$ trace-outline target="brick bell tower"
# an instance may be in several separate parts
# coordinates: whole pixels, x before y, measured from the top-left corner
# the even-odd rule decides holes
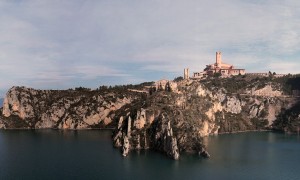
[[[219,68],[221,68],[222,62],[221,52],[216,52],[216,66]]]

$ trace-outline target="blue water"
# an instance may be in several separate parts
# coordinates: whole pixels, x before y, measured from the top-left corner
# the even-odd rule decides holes
[[[129,157],[123,158],[120,154],[119,150],[112,147],[110,131],[100,131],[96,130],[84,131],[59,131],[51,130],[29,131],[11,130],[13,131],[0,131],[0,179],[144,179],[253,179],[300,179],[300,140],[299,136],[293,136],[268,132],[222,135],[206,138],[205,142],[211,155],[211,159],[204,159],[200,158],[196,155],[182,155],[179,161],[174,161],[157,152],[145,151],[131,153]]]

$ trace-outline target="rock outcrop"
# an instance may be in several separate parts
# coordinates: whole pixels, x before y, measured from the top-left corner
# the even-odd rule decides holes
[[[204,149],[202,148],[200,135],[198,143],[192,142],[200,147],[193,146],[186,138],[190,138],[190,134],[187,133],[182,130],[179,130],[179,126],[171,123],[174,123],[174,121],[170,120],[169,115],[165,113],[162,113],[157,116],[156,120],[152,122],[148,121],[143,128],[136,126],[131,126],[131,124],[135,124],[135,122],[140,120],[138,118],[134,118],[133,123],[130,116],[126,117],[126,121],[124,121],[122,116],[119,121],[118,128],[114,133],[114,137],[113,138],[115,147],[122,147],[122,155],[127,156],[131,150],[135,150],[146,149],[151,148],[160,151],[164,153],[168,156],[176,160],[180,157],[180,149],[187,150],[191,151],[195,149]],[[177,130],[175,135],[173,129]],[[128,129],[125,132],[124,129]]]
[[[167,119],[164,114],[161,114],[160,118],[159,116],[159,121],[156,125],[155,129],[154,130],[154,138],[152,142],[154,142],[153,146],[157,149],[163,152],[164,152],[170,157],[176,160],[179,159],[179,152],[177,144],[177,139],[173,134],[173,130],[170,123],[170,120]]]
[[[4,100],[2,113],[3,115],[3,121],[7,122],[8,128],[15,128],[21,121],[23,128],[28,128],[43,129],[47,128],[70,129],[78,129],[99,128],[108,126],[113,122],[115,114],[114,112],[126,105],[139,98],[139,93],[124,91],[117,93],[111,90],[99,91],[101,90],[83,90],[79,91],[71,90],[62,90],[58,91],[50,90],[36,90],[31,88],[21,87],[13,87],[8,91]]]
[[[253,88],[252,91],[251,95],[261,96],[274,97],[279,97],[283,95],[283,92],[278,90],[274,90],[272,86],[270,85],[266,85],[266,86],[260,89],[254,90]]]
[[[238,114],[241,113],[242,109],[242,102],[236,97],[234,96],[230,97],[230,96],[226,98],[226,103],[225,110],[226,112],[230,112],[234,114]]]
[[[2,121],[1,119],[0,121],[0,129],[6,129],[5,125]]]
[[[115,128],[113,135],[113,144],[122,151],[122,156],[128,156],[132,150],[153,149],[161,152],[174,159],[179,159],[182,152],[194,153],[206,158],[210,156],[203,144],[203,137],[211,135],[244,131],[253,131],[269,129],[274,129],[291,133],[300,132],[300,107],[298,97],[289,96],[286,92],[295,90],[284,87],[282,82],[288,81],[284,79],[273,81],[264,77],[265,79],[249,78],[241,76],[230,78],[209,78],[201,80],[184,80],[175,82],[166,80],[158,81],[155,86],[150,86],[149,94],[145,94],[145,89],[133,89],[134,86],[95,90],[91,91],[86,89],[57,91],[49,90],[39,90],[23,87],[14,87],[9,90],[5,98],[0,119],[0,129],[6,128],[39,129],[45,128],[68,129]]]
[[[116,147],[122,147],[123,155],[127,156],[130,151],[135,150],[151,148],[162,152],[174,159],[179,159],[181,152],[197,153],[204,157],[210,157],[202,142],[204,137],[210,135],[215,135],[221,133],[230,133],[244,131],[253,131],[271,129],[273,121],[280,113],[283,107],[292,107],[295,101],[293,98],[287,99],[282,96],[283,92],[278,90],[271,90],[269,84],[259,89],[257,84],[245,83],[245,86],[235,90],[234,94],[233,90],[219,84],[208,80],[204,81],[194,81],[184,80],[177,83],[177,91],[170,91],[163,89],[151,94],[144,102],[134,106],[139,108],[128,116],[122,117],[119,124],[118,128],[114,133],[114,143]],[[252,85],[258,89],[253,88],[254,95],[249,94],[249,89]],[[217,79],[222,82],[223,80]]]
[[[280,113],[277,115],[276,119],[272,125],[273,128],[278,131],[282,131],[287,133],[296,134],[300,135],[300,98],[299,101],[291,107],[282,109]]]

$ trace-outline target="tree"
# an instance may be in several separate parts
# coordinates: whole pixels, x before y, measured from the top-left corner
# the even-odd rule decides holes
[[[174,80],[174,82],[178,82],[183,80],[183,77],[181,76],[174,78],[173,82]]]
[[[214,77],[219,78],[221,75],[221,73],[219,72],[215,73],[214,72]]]

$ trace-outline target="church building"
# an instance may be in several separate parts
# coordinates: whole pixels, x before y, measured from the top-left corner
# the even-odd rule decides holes
[[[196,78],[201,78],[204,76],[210,76],[215,74],[218,73],[223,77],[239,75],[244,75],[245,73],[245,69],[238,69],[233,66],[234,65],[223,63],[222,60],[221,52],[216,52],[216,62],[213,64],[206,65],[206,68],[201,72],[194,72],[192,78],[198,79]]]

